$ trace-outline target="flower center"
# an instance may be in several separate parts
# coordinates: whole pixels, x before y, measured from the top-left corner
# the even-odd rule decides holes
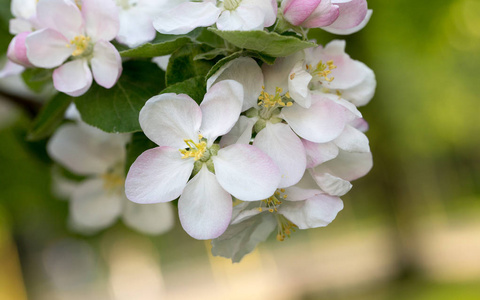
[[[299,227],[293,223],[283,216],[283,215],[278,214],[276,215],[277,223],[277,237],[276,237],[278,241],[284,241],[285,237],[290,237],[291,233],[296,231],[296,227],[297,229]]]
[[[204,139],[202,135],[199,135],[199,138],[200,142],[196,144],[193,140],[189,139],[185,139],[184,141],[188,147],[185,149],[179,149],[180,153],[183,154],[182,159],[189,158],[193,157],[195,161],[202,159],[207,149],[207,144],[206,139]]]
[[[102,174],[102,178],[104,183],[103,186],[106,190],[111,190],[115,189],[124,185],[125,179],[121,175],[116,172],[109,172]]]
[[[324,64],[322,60],[321,59],[314,70],[312,66],[313,65],[306,65],[306,69],[314,76],[319,78],[319,79],[323,81],[332,82],[334,79],[334,77],[328,77],[331,73],[332,70],[337,68],[336,64],[335,66],[333,60],[330,60],[325,63]]]
[[[235,10],[240,4],[242,0],[224,0],[224,8],[227,10]]]
[[[267,210],[272,213],[278,211],[278,207],[282,204],[281,200],[285,200],[288,196],[289,195],[285,194],[285,189],[277,189],[277,191],[270,197],[261,201],[258,210],[261,212],[265,210]]]
[[[73,51],[72,56],[77,57],[85,54],[89,54],[93,49],[93,45],[90,43],[91,39],[90,37],[87,37],[83,35],[78,35],[80,36],[75,36],[75,38],[69,42],[71,43],[66,45],[68,46],[67,47],[75,46],[75,50]]]
[[[262,91],[259,97],[258,106],[260,107],[260,111],[259,115],[262,119],[269,120],[272,116],[275,110],[275,109],[283,107],[289,107],[293,105],[293,101],[289,101],[291,98],[289,92],[282,95],[283,91],[282,88],[276,87],[275,94],[270,94],[265,91],[265,87],[262,85]]]

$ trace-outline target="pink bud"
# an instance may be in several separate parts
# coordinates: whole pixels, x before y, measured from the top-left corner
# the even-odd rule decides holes
[[[332,5],[330,0],[286,0],[282,6],[285,19],[290,23],[296,26],[300,26],[308,28],[321,27],[331,25],[337,18],[339,13],[339,9],[337,5]]]
[[[26,37],[31,33],[29,32],[23,32],[18,34],[14,37],[10,43],[7,51],[7,55],[8,59],[16,63],[25,67],[34,67],[30,62],[27,57],[27,51],[26,47],[25,42]]]

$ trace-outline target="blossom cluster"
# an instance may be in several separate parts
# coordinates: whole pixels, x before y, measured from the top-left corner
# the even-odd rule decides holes
[[[193,32],[198,28],[208,27],[201,34],[216,32],[224,39],[224,47],[218,44],[202,56],[192,54],[191,63],[198,60],[212,60],[211,68],[203,73],[200,87],[168,84],[168,72],[182,72],[185,66],[176,67],[174,59],[169,60],[166,68],[167,88],[143,100],[144,105],[134,117],[143,134],[157,145],[141,153],[129,168],[125,146],[134,144],[130,129],[120,133],[107,133],[91,126],[81,111],[54,133],[47,146],[51,158],[71,172],[84,177],[81,182],[72,183],[61,177],[57,178],[57,190],[70,199],[71,226],[79,231],[90,232],[109,227],[120,215],[130,227],[149,234],[161,234],[173,226],[173,207],[169,202],[176,201],[181,226],[193,238],[212,241],[212,253],[238,261],[276,230],[277,239],[282,241],[296,230],[327,226],[343,208],[341,197],[352,188],[351,182],[367,174],[373,165],[368,139],[364,133],[369,127],[358,108],[367,104],[374,95],[376,80],[372,69],[347,55],[345,40],[334,40],[322,47],[308,40],[308,29],[319,28],[338,35],[355,33],[366,25],[372,14],[365,0],[213,0],[196,1],[176,0],[12,0],[10,30],[14,36],[8,48],[8,62],[1,74],[10,74],[36,68],[52,70],[53,85],[57,91],[73,97],[80,97],[89,91],[93,82],[106,89],[115,89],[127,60],[150,58],[158,61],[155,54],[172,54],[183,46],[175,36],[189,39],[191,48],[203,43]],[[273,46],[258,39],[259,32],[276,44],[276,51],[268,51]],[[203,100],[193,97],[189,90],[194,89],[203,95]],[[237,40],[249,37],[253,47]],[[199,74],[181,74],[185,78],[190,79]],[[115,112],[122,119],[121,110]]]

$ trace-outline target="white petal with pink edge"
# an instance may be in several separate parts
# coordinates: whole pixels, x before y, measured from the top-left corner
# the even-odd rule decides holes
[[[337,146],[343,150],[350,152],[370,152],[369,141],[365,134],[360,131],[349,125],[346,125],[345,129],[340,136],[336,139],[334,141]]]
[[[36,31],[30,34],[26,38],[25,43],[27,50],[27,56],[30,62],[37,67],[46,68],[53,68],[62,64],[71,55],[74,50],[67,38],[57,31],[50,29],[44,29],[42,30]]]
[[[122,71],[122,61],[120,56],[117,50],[111,43],[104,41],[100,41],[95,44],[93,52],[93,57],[90,62],[91,64],[93,76],[95,80],[99,85],[108,89],[109,88],[113,87],[119,78]]]
[[[302,27],[311,28],[315,28],[327,26],[331,24],[337,20],[339,16],[340,12],[338,5],[334,5],[329,1],[322,1],[321,5],[318,5],[314,12],[301,24]]]
[[[316,143],[308,141],[309,140],[302,139],[302,142],[305,148],[307,157],[307,168],[312,168],[318,166],[318,165],[335,158],[339,152],[338,146],[334,142],[320,143]]]
[[[83,28],[84,22],[80,10],[75,3],[75,1],[67,0],[43,0],[38,2],[37,7],[37,18],[42,28],[49,28],[58,32],[65,36],[68,40],[72,40],[76,36],[84,34]]]
[[[334,220],[337,215],[343,208],[343,201],[339,198],[326,195],[317,195],[305,201],[293,202],[286,201],[279,207],[279,212],[292,222],[297,225],[299,229],[304,229],[321,227],[325,227]]]
[[[317,173],[313,170],[309,170],[312,176],[320,188],[327,194],[334,196],[342,196],[346,194],[352,188],[352,184],[350,182],[343,179],[327,173]]]
[[[197,239],[202,240],[212,239],[221,235],[227,228],[230,222],[232,215],[232,196],[222,188],[218,182],[215,175],[209,171],[205,164],[196,176],[189,181],[180,198],[178,204],[179,217],[183,228],[189,235]]]
[[[215,84],[209,89],[200,105],[200,108],[202,112],[202,123],[200,129],[201,134],[206,137],[210,147],[218,136],[228,133],[236,123],[240,115],[244,97],[243,92],[243,86],[239,83],[233,80],[224,80]]]
[[[100,40],[109,41],[113,39],[117,36],[119,29],[119,18],[117,8],[115,2],[112,0],[104,0],[100,1],[96,0],[82,0],[82,14],[85,21],[85,30],[88,36],[90,36],[95,42]]]
[[[301,179],[305,171],[306,165],[306,156],[304,147],[299,137],[292,131],[288,125],[280,123],[274,124],[267,122],[266,127],[256,135],[253,145],[269,155],[280,169],[281,175],[281,181],[278,187],[282,188],[294,185]]]
[[[141,154],[131,166],[126,178],[125,187],[125,191],[127,198],[133,202],[144,204],[152,203],[167,202],[175,199],[180,196],[193,170],[193,159],[182,159],[181,154],[177,149],[166,147],[157,147],[146,151]]]
[[[190,139],[198,143],[198,135],[201,124],[202,117],[202,113],[200,108],[195,101],[185,94],[176,94],[168,93],[155,96],[148,100],[140,112],[139,119],[140,124],[146,136],[151,140],[161,146],[167,146],[179,149],[183,149],[187,147],[183,139]]]
[[[279,184],[281,179],[280,170],[269,156],[257,148],[251,145],[235,144],[219,150],[217,155],[212,158],[214,164],[216,176],[218,181],[223,188],[235,197],[241,200],[248,201],[252,201],[265,199],[273,195]]]
[[[334,159],[318,166],[314,168],[314,171],[319,174],[324,173],[328,173],[330,174],[348,181],[352,181],[364,176],[370,171],[373,165],[372,155],[371,152],[366,152],[362,153],[356,152],[349,152],[341,150],[338,156]]]
[[[86,59],[78,59],[66,63],[57,68],[53,73],[53,81],[55,89],[71,96],[76,97],[81,95],[87,92],[90,87],[92,83],[92,74],[88,66],[88,63]]]

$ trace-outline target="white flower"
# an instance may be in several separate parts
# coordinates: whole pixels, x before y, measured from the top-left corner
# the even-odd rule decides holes
[[[74,229],[81,232],[90,233],[108,227],[121,216],[127,225],[139,231],[149,234],[160,234],[172,228],[173,224],[173,209],[170,204],[141,205],[132,203],[126,199],[124,191],[124,177],[125,145],[128,139],[128,135],[109,134],[82,123],[64,125],[57,130],[49,142],[47,149],[50,156],[56,161],[75,174],[87,176],[85,180],[79,183],[73,183],[61,178],[56,179],[57,186],[56,190],[63,191],[64,196],[70,198],[70,221]]]
[[[177,6],[170,10],[159,13],[153,24],[156,30],[164,34],[184,34],[189,32],[198,27],[206,27],[216,23],[218,29],[223,30],[240,30],[244,31],[253,30],[261,30],[274,24],[277,12],[277,4],[275,0],[223,0],[218,1],[212,0],[207,0],[200,2],[187,2]]]
[[[81,9],[71,0],[41,0],[37,6],[37,19],[43,29],[31,33],[26,39],[27,55],[30,62],[37,67],[48,68],[56,68],[53,74],[54,87],[58,90],[72,96],[78,96],[84,94],[90,87],[92,83],[92,76],[98,84],[106,88],[111,88],[119,78],[122,68],[120,55],[116,49],[109,41],[115,38],[119,27],[117,10],[113,0],[82,0]]]
[[[237,120],[242,106],[243,88],[238,82],[229,80],[220,82],[210,88],[199,107],[188,95],[166,94],[156,96],[147,101],[140,113],[140,124],[145,134],[160,147],[148,150],[138,157],[129,170],[126,181],[126,195],[132,202],[147,203],[168,202],[180,196],[178,205],[180,220],[185,231],[193,237],[199,239],[209,239],[217,237],[223,233],[230,222],[232,210],[232,196],[247,201],[252,201],[268,197],[277,187],[280,180],[279,170],[267,155],[253,146],[236,144],[221,149],[214,142],[218,137],[228,132]],[[197,173],[189,180],[194,168]]]

